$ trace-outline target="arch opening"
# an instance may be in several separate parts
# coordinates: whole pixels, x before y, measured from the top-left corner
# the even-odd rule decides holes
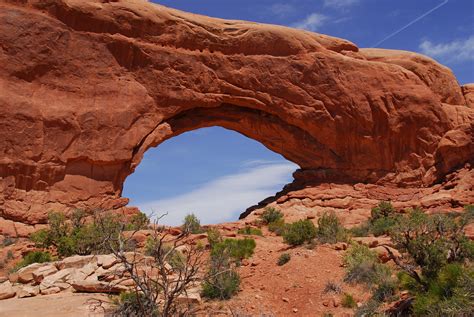
[[[292,174],[299,166],[287,160],[281,155],[270,150],[260,143],[237,132],[217,126],[213,126],[189,131],[173,137],[146,151],[141,162],[132,174],[126,178],[122,195],[130,199],[129,206],[137,206],[141,211],[155,216],[169,213],[161,222],[165,225],[179,225],[186,214],[193,213],[205,224],[234,221],[249,207],[276,193],[286,184],[293,180]]]

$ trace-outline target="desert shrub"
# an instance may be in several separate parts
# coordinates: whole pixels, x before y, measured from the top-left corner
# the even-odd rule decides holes
[[[391,275],[390,269],[381,263],[380,262],[376,253],[372,251],[366,246],[358,244],[352,244],[351,246],[344,256],[344,263],[346,267],[346,272],[345,281],[352,283],[362,283],[370,287],[377,285],[387,280]]]
[[[14,271],[18,270],[31,264],[36,263],[43,263],[52,261],[52,257],[50,253],[49,252],[37,251],[34,251],[27,253],[25,257],[15,266]]]
[[[346,308],[354,308],[358,305],[357,304],[355,300],[351,294],[345,293],[344,293],[342,298],[341,305]]]
[[[48,229],[43,229],[31,235],[30,238],[35,243],[37,247],[44,248],[55,247],[59,255],[63,257],[76,254],[83,255],[105,253],[111,253],[110,245],[105,241],[120,234],[123,228],[127,226],[127,223],[123,223],[117,216],[105,213],[100,215],[96,214],[88,224],[85,220],[86,215],[82,210],[74,211],[71,217],[71,221],[67,221],[65,214],[53,212],[48,215]]]
[[[260,217],[263,223],[268,224],[275,222],[283,218],[283,214],[277,209],[272,207],[266,207],[264,210],[264,211]]]
[[[274,232],[276,235],[281,236],[283,235],[286,229],[286,225],[284,221],[285,220],[281,218],[268,224],[268,229],[270,232]]]
[[[428,283],[427,290],[419,289],[414,291],[415,299],[413,305],[413,314],[416,316],[467,316],[474,311],[472,304],[474,301],[474,271],[473,267],[467,268],[459,264],[448,264],[440,270],[436,279],[431,279]]]
[[[203,231],[200,224],[200,220],[192,213],[185,216],[182,227],[183,231],[186,232],[194,234],[202,233]]]
[[[214,244],[211,250],[209,269],[202,285],[202,295],[207,298],[224,300],[230,298],[238,291],[240,283],[240,277],[235,268],[235,267],[243,258],[252,254],[255,246],[255,241],[251,239],[234,240],[226,239]]]
[[[148,237],[145,244],[144,251],[145,255],[151,256],[155,258],[166,259],[166,262],[171,265],[172,269],[179,269],[183,267],[186,263],[186,259],[185,255],[170,244],[165,243],[160,239],[153,237]]]
[[[324,293],[333,293],[338,294],[342,292],[342,288],[341,285],[333,281],[328,281],[325,286],[324,291]]]
[[[370,233],[370,227],[368,222],[365,222],[358,226],[355,226],[347,230],[350,235],[354,237],[365,237],[369,235]]]
[[[395,307],[391,313],[396,315],[411,314],[415,316],[467,316],[473,311],[472,304],[474,297],[474,270],[472,264],[474,256],[474,243],[465,236],[464,227],[472,222],[474,213],[470,207],[466,207],[465,213],[455,213],[428,215],[420,209],[411,210],[408,214],[398,217],[389,232],[392,241],[398,251],[402,254],[402,258],[393,258],[399,270],[398,277],[398,285],[394,285],[393,281],[387,280],[378,284],[373,293],[373,301],[390,301],[397,287],[408,290],[410,296],[403,300],[399,306]]]
[[[130,317],[138,317],[141,313],[145,312],[148,316],[152,317],[156,317],[160,316],[160,315],[154,304],[148,302],[147,298],[143,294],[135,292],[122,292],[119,296],[113,303],[116,307],[112,315],[112,316],[117,317],[127,316]]]
[[[293,246],[300,245],[304,244],[305,242],[309,242],[316,237],[316,228],[313,223],[309,220],[301,220],[287,225],[285,230],[283,234],[283,238],[285,242]]]
[[[381,279],[381,280],[377,286],[373,289],[372,295],[372,299],[379,302],[383,302],[389,300],[394,296],[396,291],[397,291],[397,287],[396,283],[393,279],[386,276],[385,278]]]
[[[207,238],[211,248],[215,245],[223,241],[221,234],[218,230],[214,228],[211,228],[207,230]]]
[[[422,276],[428,278],[436,277],[441,268],[447,264],[452,263],[462,263],[466,260],[470,260],[474,258],[473,248],[474,242],[469,240],[465,235],[464,228],[473,219],[467,214],[462,215],[454,214],[444,214],[428,215],[419,209],[414,209],[407,215],[399,220],[392,233],[391,238],[399,251],[403,253],[420,268]]]
[[[380,302],[373,299],[370,299],[369,301],[365,303],[355,311],[355,317],[359,317],[378,316],[382,317],[387,316],[383,313],[379,313]]]
[[[218,256],[221,254],[226,254],[232,259],[239,262],[244,259],[252,256],[256,245],[255,240],[248,238],[242,239],[226,239],[221,242],[217,243],[212,246],[211,252],[211,256]]]
[[[282,253],[278,259],[277,263],[280,267],[281,266],[287,263],[291,260],[291,255],[287,253],[283,253],[283,255]]]
[[[147,215],[141,212],[139,212],[130,217],[129,223],[127,223],[126,229],[129,230],[140,230],[147,229],[150,223],[150,220]]]
[[[389,234],[392,229],[397,223],[400,216],[390,202],[381,201],[377,206],[371,209],[371,216],[367,222],[365,222],[359,226],[354,227],[348,230],[353,236],[360,237],[367,236],[370,234],[377,236]]]
[[[240,276],[236,271],[231,269],[218,271],[217,269],[212,269],[210,274],[215,276],[213,278],[204,282],[202,286],[202,295],[207,298],[214,299],[220,299],[222,300],[229,299],[238,291],[240,284]]]
[[[324,243],[336,243],[342,241],[347,241],[347,233],[345,229],[341,224],[339,220],[334,213],[324,213],[318,220],[318,226],[316,232],[316,237],[319,242]]]
[[[263,235],[261,230],[257,228],[249,227],[251,226],[247,226],[238,230],[238,234],[247,235],[254,235],[261,236]]]

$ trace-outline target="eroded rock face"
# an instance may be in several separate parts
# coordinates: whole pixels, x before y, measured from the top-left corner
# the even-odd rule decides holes
[[[44,222],[50,210],[67,211],[71,207],[119,209],[129,201],[121,196],[123,181],[135,169],[147,149],[185,131],[216,125],[237,131],[262,143],[300,166],[303,172],[322,181],[373,182],[407,185],[429,185],[474,158],[472,136],[474,117],[472,86],[460,87],[450,70],[427,57],[408,52],[381,50],[361,50],[349,41],[284,27],[216,19],[181,12],[139,0],[104,1],[94,0],[0,0],[0,200],[0,234],[13,231],[18,235],[26,235]]]

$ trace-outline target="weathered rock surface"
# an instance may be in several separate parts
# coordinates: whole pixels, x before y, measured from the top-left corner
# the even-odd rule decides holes
[[[289,222],[301,219],[311,219],[315,221],[325,212],[336,212],[343,224],[348,227],[360,224],[370,217],[370,210],[381,201],[391,201],[394,207],[401,210],[411,208],[420,207],[429,212],[461,211],[465,205],[474,204],[474,170],[467,164],[466,167],[455,172],[447,175],[445,181],[430,187],[424,188],[409,187],[403,188],[388,185],[366,184],[361,183],[351,184],[329,183],[316,184],[311,182],[311,178],[307,179],[295,175],[296,181],[275,196],[267,198],[258,205],[251,207],[240,216],[250,223],[255,221],[263,211],[265,206],[272,206],[282,210]],[[474,238],[474,234],[470,235]]]
[[[466,85],[461,88],[449,69],[424,56],[408,52],[381,50],[362,50],[348,41],[314,33],[275,26],[238,21],[226,21],[182,12],[139,0],[102,1],[96,0],[32,0],[22,1],[0,0],[0,182],[0,234],[26,236],[45,221],[49,210],[68,211],[71,207],[119,209],[129,201],[121,196],[123,181],[139,164],[146,150],[178,134],[198,128],[217,125],[240,132],[298,164],[306,175],[316,181],[377,182],[404,185],[429,185],[473,159],[472,138],[473,125],[472,86]]]
[[[12,285],[10,281],[6,281],[1,284],[0,285],[0,300],[11,298],[15,296],[16,294],[16,292]]]

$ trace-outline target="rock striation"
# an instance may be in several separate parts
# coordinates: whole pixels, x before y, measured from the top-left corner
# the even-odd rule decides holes
[[[440,181],[448,174],[474,160],[474,108],[473,85],[460,86],[450,70],[427,57],[411,52],[375,49],[360,49],[349,41],[319,34],[277,26],[217,19],[182,12],[140,0],[0,0],[0,234],[24,236],[44,223],[50,210],[67,211],[72,208],[121,209],[129,201],[121,196],[123,182],[135,169],[147,149],[186,131],[216,125],[237,131],[263,144],[301,167],[298,175],[321,182],[372,183],[400,186],[428,186]]]

